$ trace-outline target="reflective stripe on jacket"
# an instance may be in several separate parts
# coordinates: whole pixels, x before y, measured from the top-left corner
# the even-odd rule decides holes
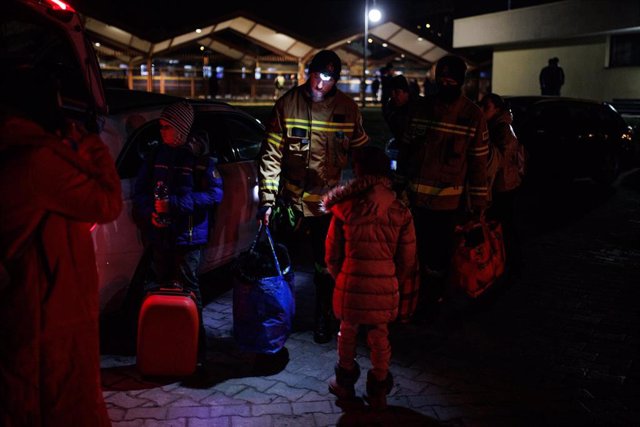
[[[290,90],[277,101],[266,127],[266,135],[262,145],[259,163],[260,206],[273,206],[278,194],[306,216],[317,216],[323,214],[320,204],[323,195],[339,184],[342,170],[347,166],[348,154],[349,150],[367,144],[368,138],[362,126],[362,118],[356,103],[346,95],[338,90],[332,95],[319,102],[312,102],[307,91],[307,85],[303,85]]]
[[[459,207],[461,196],[467,191],[471,207],[486,207],[488,193],[487,182],[487,160],[489,152],[487,125],[480,109],[463,95],[451,104],[444,103],[436,95],[416,103],[408,128],[399,147],[400,151],[398,162],[398,180],[407,189],[412,205],[437,210],[454,210]]]

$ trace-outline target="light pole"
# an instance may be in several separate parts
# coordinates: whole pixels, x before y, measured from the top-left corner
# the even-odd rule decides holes
[[[369,0],[365,0],[364,27],[363,52],[363,65],[361,86],[360,90],[361,98],[361,104],[363,108],[365,105],[366,83],[367,57],[368,33],[368,23],[370,19],[373,22],[378,22],[381,18],[381,12],[376,8],[374,0],[373,8],[369,11]]]

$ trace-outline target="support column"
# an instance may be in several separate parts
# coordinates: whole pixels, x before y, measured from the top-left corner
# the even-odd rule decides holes
[[[147,85],[147,92],[153,92],[153,85],[152,64],[152,58],[148,56],[147,61],[147,81],[146,79]]]

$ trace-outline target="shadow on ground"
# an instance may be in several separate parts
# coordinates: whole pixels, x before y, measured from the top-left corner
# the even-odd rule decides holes
[[[437,426],[442,425],[436,420],[407,408],[395,406],[388,406],[384,411],[376,411],[365,405],[361,398],[351,402],[336,402],[343,412],[336,425],[339,427],[385,427],[397,425],[405,427],[422,427]]]

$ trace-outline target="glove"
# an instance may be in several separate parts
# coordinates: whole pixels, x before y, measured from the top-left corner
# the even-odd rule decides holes
[[[272,207],[270,206],[263,206],[259,207],[256,215],[256,219],[264,225],[269,225],[269,219],[272,211]]]

